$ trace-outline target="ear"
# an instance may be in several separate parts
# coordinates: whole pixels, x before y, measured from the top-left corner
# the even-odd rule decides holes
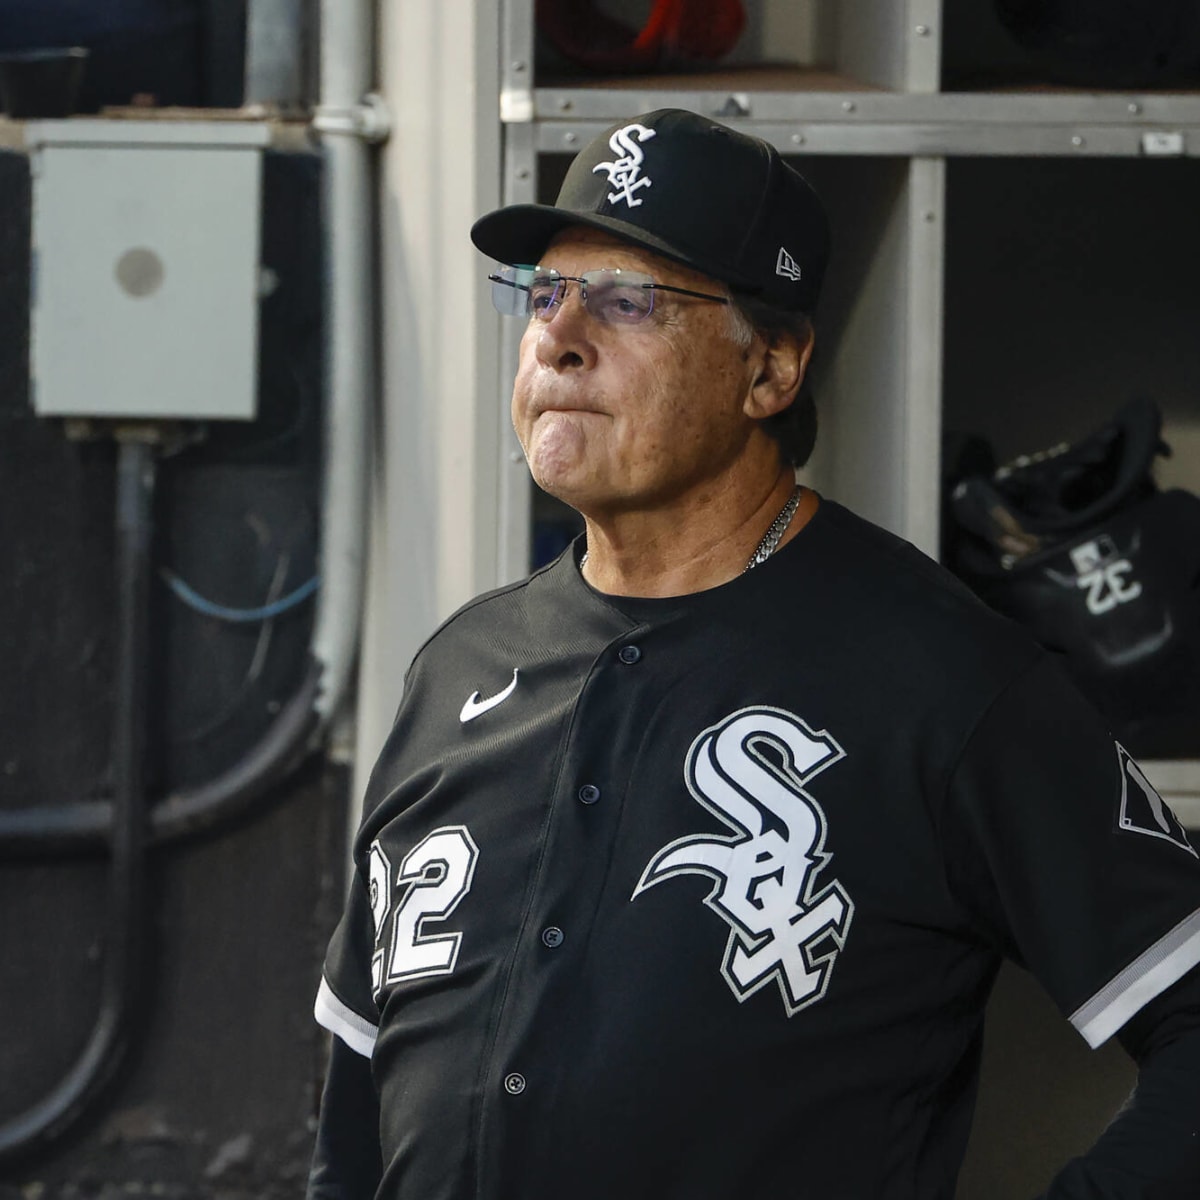
[[[757,373],[744,403],[744,412],[755,420],[769,417],[788,408],[795,399],[805,375],[813,348],[814,339],[811,326],[803,340],[786,333],[777,335],[773,343],[769,344],[757,334],[760,359]]]

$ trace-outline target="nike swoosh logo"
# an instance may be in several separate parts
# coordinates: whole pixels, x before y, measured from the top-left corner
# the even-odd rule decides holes
[[[512,695],[517,686],[519,670],[514,668],[512,682],[499,693],[485,699],[480,699],[480,693],[476,690],[465,702],[460,713],[460,722],[464,724],[500,705]]]

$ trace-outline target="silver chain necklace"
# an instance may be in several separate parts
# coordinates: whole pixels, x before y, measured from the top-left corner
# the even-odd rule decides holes
[[[795,515],[802,495],[802,487],[798,484],[793,490],[788,500],[768,529],[742,572],[745,573],[764,562],[773,554]]]
[[[798,484],[793,490],[787,501],[769,527],[743,570],[743,574],[764,562],[775,552],[782,537],[788,528],[798,508],[804,489]],[[588,552],[584,551],[579,564],[581,570],[588,560]]]

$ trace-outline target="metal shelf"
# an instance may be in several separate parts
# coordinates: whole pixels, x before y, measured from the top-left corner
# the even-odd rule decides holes
[[[932,95],[901,95],[873,91],[803,92],[701,90],[643,86],[632,80],[624,87],[538,88],[505,114],[509,124],[533,124],[535,149],[542,153],[568,153],[617,120],[661,107],[682,107],[705,113],[765,138],[784,152],[870,156],[1177,157],[1200,155],[1200,96],[1155,94],[944,93]]]
[[[831,120],[845,123],[872,122],[986,125],[1086,123],[1124,125],[1153,125],[1159,123],[1200,125],[1200,93],[1079,92],[1039,89],[904,94],[871,88],[829,73],[800,73],[798,79],[842,80],[844,86],[790,90],[749,86],[755,77],[729,71],[718,76],[638,76],[619,81],[594,81],[585,86],[540,86],[532,89],[536,119],[561,119],[566,113],[582,119],[613,120],[640,110],[642,103],[685,103],[713,115],[733,97],[745,97],[748,111],[737,115],[756,120]],[[692,81],[689,86],[677,86],[682,77]]]
[[[118,140],[131,144],[274,148],[280,150],[303,151],[313,148],[308,118],[297,116],[282,117],[258,107],[238,109],[129,108],[109,110],[99,115],[83,115],[57,119],[15,119],[0,115],[0,149],[25,152],[35,145],[51,141],[60,144],[106,144]]]

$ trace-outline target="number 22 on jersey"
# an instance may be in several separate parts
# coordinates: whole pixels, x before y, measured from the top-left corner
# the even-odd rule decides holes
[[[384,984],[451,973],[455,968],[463,933],[439,928],[436,932],[426,932],[426,923],[443,922],[470,891],[479,850],[465,825],[454,825],[434,830],[407,853],[396,871],[377,839],[372,845],[369,856],[369,894],[375,928],[376,950],[372,962],[372,986],[377,997]],[[393,895],[398,900],[393,911]]]

